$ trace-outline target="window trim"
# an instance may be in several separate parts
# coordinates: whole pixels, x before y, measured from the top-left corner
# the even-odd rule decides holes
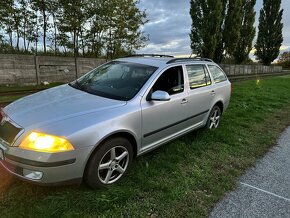
[[[179,63],[177,63],[174,65],[166,66],[166,67],[162,69],[161,68],[159,72],[148,86],[144,94],[146,102],[147,101],[151,101],[150,96],[152,93],[152,89],[155,84],[159,78],[160,78],[163,73],[172,68],[177,67],[181,67],[182,71],[184,87],[183,91],[170,96],[174,97],[180,94],[184,94],[187,88],[186,87],[186,78],[187,80],[185,73],[184,65]]]

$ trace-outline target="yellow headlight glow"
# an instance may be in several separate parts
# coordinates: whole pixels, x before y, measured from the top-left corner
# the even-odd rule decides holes
[[[35,132],[31,132],[22,142],[19,147],[23,149],[32,150],[41,152],[45,152],[52,153],[69,151],[74,150],[73,146],[71,145],[69,141],[64,138],[59,137],[42,133]]]

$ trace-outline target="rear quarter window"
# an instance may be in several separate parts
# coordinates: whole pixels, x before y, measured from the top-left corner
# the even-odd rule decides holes
[[[227,78],[225,74],[219,67],[212,65],[208,65],[210,71],[215,82],[216,83],[221,83],[219,82],[227,81]]]

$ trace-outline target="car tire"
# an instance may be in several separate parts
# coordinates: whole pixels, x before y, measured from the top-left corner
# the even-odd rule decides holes
[[[212,109],[209,115],[206,126],[208,130],[213,130],[217,128],[218,128],[219,124],[220,124],[221,116],[222,115],[221,110],[219,106],[215,105]]]
[[[84,177],[85,182],[89,187],[93,189],[104,188],[112,185],[119,181],[128,171],[133,159],[133,151],[131,143],[125,138],[119,137],[115,137],[108,140],[101,144],[99,148],[93,153],[87,164]]]

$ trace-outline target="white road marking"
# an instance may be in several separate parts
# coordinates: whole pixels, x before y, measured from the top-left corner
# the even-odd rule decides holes
[[[265,193],[276,197],[287,201],[290,202],[290,199],[286,198],[270,192],[259,188],[253,186],[245,183],[240,182],[242,183],[239,183],[245,186],[249,187],[253,189],[256,189],[257,190]]]

